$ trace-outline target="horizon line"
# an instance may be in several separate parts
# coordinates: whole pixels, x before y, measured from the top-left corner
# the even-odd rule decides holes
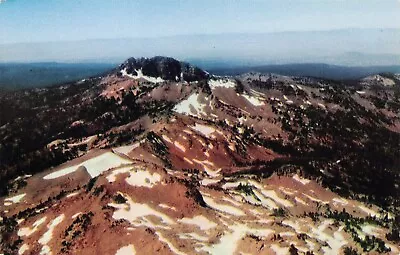
[[[375,27],[368,28],[356,27],[350,27],[348,28],[338,28],[322,30],[291,30],[279,31],[257,32],[226,32],[216,33],[184,34],[165,35],[155,36],[133,37],[102,38],[93,38],[70,40],[42,41],[20,42],[11,42],[1,43],[0,41],[0,46],[20,45],[27,44],[34,44],[57,43],[71,43],[80,42],[101,41],[124,40],[138,40],[161,39],[171,38],[188,37],[215,36],[240,35],[266,35],[270,34],[301,33],[323,33],[336,32],[356,30],[365,30],[363,31],[372,30],[379,30],[383,31],[392,30],[399,30],[400,32],[400,27],[387,27],[383,28]]]
[[[319,65],[335,67],[354,68],[371,68],[378,67],[382,68],[387,67],[400,67],[400,64],[386,65],[348,65],[332,64],[321,62],[289,62],[291,63],[277,64],[256,64],[240,65],[232,67],[215,67],[210,69],[217,69],[221,68],[225,69],[238,68],[259,67],[274,66],[302,65]],[[90,60],[82,60],[80,61],[67,61],[63,62],[53,61],[47,61],[25,62],[21,62],[17,61],[7,62],[0,61],[0,65],[6,65],[19,64],[23,65],[36,64],[68,64],[72,65],[77,64],[107,64],[111,65],[115,64],[119,64],[122,62],[103,62],[95,61],[91,62]],[[179,61],[187,62],[187,61],[174,58]],[[126,58],[127,59],[130,57]]]

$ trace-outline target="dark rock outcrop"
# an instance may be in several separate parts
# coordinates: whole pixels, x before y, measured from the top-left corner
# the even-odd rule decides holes
[[[143,74],[147,76],[156,77],[160,77],[165,80],[174,81],[182,81],[182,80],[190,82],[203,80],[208,78],[208,73],[199,68],[184,62],[179,61],[173,58],[167,57],[157,56],[152,58],[130,58],[120,65],[119,70],[126,69],[127,73],[133,75],[137,75],[136,69],[137,70],[141,69]]]

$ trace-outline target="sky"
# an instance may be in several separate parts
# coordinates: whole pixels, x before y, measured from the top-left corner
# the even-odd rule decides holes
[[[62,0],[0,0],[0,44],[36,42],[71,41],[93,39],[105,39],[158,37],[180,35],[238,33],[260,33],[290,31],[305,31],[359,28],[400,28],[400,0],[205,0],[199,1],[189,0]]]
[[[29,62],[48,61],[69,62],[92,61],[121,61],[129,57],[165,55],[182,59],[212,60],[225,61],[230,60],[257,63],[329,62],[335,64],[358,65],[374,65],[399,64],[400,48],[400,0],[204,0],[200,1],[194,0],[0,0],[0,62]]]

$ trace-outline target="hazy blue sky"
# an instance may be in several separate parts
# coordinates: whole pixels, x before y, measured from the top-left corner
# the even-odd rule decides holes
[[[283,31],[326,30],[348,28],[400,28],[400,0],[204,0],[200,1],[194,0],[78,0],[0,0],[0,43],[62,41],[102,38],[154,37],[174,35],[234,33],[258,33]]]

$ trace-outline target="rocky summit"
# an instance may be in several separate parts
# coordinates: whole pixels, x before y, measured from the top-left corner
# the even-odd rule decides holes
[[[172,58],[166,57],[158,56],[151,58],[138,58],[140,59],[131,58],[121,64],[117,72],[120,72],[120,74],[129,76],[134,77],[153,77],[149,79],[153,79],[156,78],[156,81],[189,81],[187,82],[194,81],[203,80],[207,79],[208,75],[207,73],[200,69],[187,63],[178,61]]]
[[[400,76],[386,73],[350,81],[336,81],[305,77],[291,77],[272,74],[248,73],[233,77],[215,76],[189,64],[165,57],[129,59],[108,74],[54,87],[0,93],[2,115],[0,119],[0,176],[2,196],[0,207],[1,253],[10,254],[281,254],[400,254],[400,192],[399,148],[400,134]]]

